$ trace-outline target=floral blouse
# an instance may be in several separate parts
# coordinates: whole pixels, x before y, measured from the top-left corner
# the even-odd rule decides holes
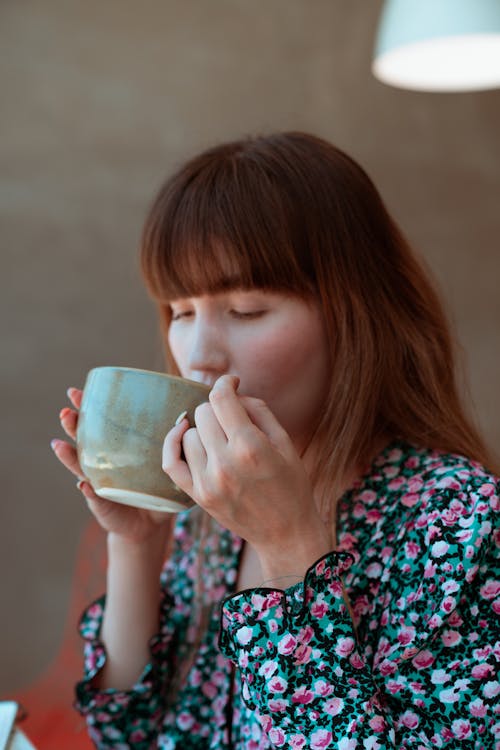
[[[80,631],[85,639],[85,679],[77,685],[77,709],[86,716],[91,737],[98,748],[253,750],[268,748],[355,750],[411,749],[490,750],[500,748],[500,588],[498,519],[500,482],[480,465],[465,458],[394,442],[376,458],[367,474],[341,498],[338,509],[338,547],[308,568],[304,581],[286,589],[256,588],[234,593],[242,540],[220,526],[204,537],[203,566],[197,565],[200,536],[193,532],[194,511],[178,514],[174,550],[162,573],[161,631],[150,641],[151,661],[130,691],[94,690],[91,682],[106,660],[99,634],[105,598],[93,603],[83,615]],[[193,642],[193,605],[201,578],[208,604],[208,618],[186,676],[172,692],[172,683],[182,663],[186,643]],[[343,587],[351,607],[346,608]]]

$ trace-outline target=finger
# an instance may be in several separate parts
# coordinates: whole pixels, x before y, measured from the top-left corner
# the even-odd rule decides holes
[[[288,450],[293,449],[293,444],[287,432],[278,421],[267,405],[263,400],[241,395],[240,401],[254,425],[269,439],[274,446],[281,450]]]
[[[81,406],[82,397],[83,395],[83,391],[74,387],[67,388],[67,394],[71,402],[76,409],[79,410]]]
[[[52,449],[59,460],[68,470],[81,479],[85,478],[79,463],[76,450],[73,446],[62,440],[56,439],[51,442]]]
[[[209,400],[218,421],[229,441],[234,436],[237,431],[248,426],[249,419],[248,415],[241,402],[240,397],[235,393],[240,380],[235,376],[228,375],[224,375],[217,380],[209,395]]]
[[[214,412],[212,405],[208,402],[205,402],[197,407],[194,414],[195,423],[199,438],[204,449],[206,456],[219,454],[227,448],[227,438]]]
[[[187,464],[194,482],[195,478],[200,478],[205,474],[207,466],[207,454],[199,436],[196,428],[190,428],[183,434],[182,445]]]
[[[78,414],[73,410],[67,407],[62,409],[59,415],[60,421],[63,429],[68,436],[74,440],[76,439],[76,433],[78,421]]]
[[[176,485],[189,494],[192,489],[192,476],[188,465],[183,458],[183,436],[189,428],[188,420],[184,418],[181,422],[173,427],[167,434],[164,440],[162,451],[162,469],[172,480]]]
[[[112,501],[99,497],[94,491],[92,487],[88,481],[84,480],[80,480],[77,484],[77,487],[88,501],[93,503],[98,506],[102,506],[108,504],[112,507],[113,503]]]

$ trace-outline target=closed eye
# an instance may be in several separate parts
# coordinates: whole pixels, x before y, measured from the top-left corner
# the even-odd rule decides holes
[[[261,310],[246,312],[242,312],[235,310],[231,310],[230,313],[232,316],[238,319],[254,319],[260,317],[264,315],[266,311],[265,310]]]

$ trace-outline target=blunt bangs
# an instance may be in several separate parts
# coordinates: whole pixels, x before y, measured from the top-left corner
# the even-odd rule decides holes
[[[255,288],[285,291],[305,297],[311,296],[315,287],[313,270],[306,238],[305,226],[297,214],[296,203],[281,185],[279,189],[264,167],[246,154],[244,146],[236,146],[221,155],[221,149],[214,149],[190,163],[189,169],[183,169],[165,183],[151,209],[143,231],[141,254],[142,271],[150,293],[155,300],[161,303],[184,297],[192,297],[238,288],[246,289]]]

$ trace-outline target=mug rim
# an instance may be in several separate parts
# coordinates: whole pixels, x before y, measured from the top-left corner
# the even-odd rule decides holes
[[[210,393],[211,387],[203,383],[169,373],[124,366],[103,365],[95,367],[88,371],[88,375],[97,371],[110,370],[130,372],[134,372],[146,375],[153,375],[175,380],[197,386]]]

